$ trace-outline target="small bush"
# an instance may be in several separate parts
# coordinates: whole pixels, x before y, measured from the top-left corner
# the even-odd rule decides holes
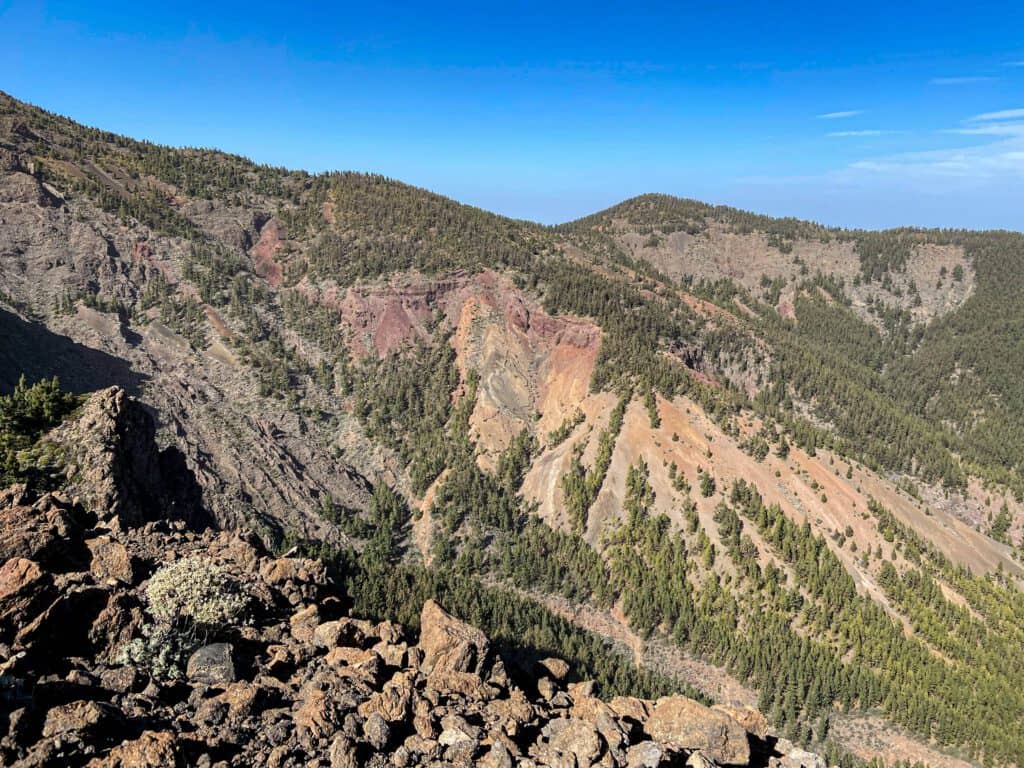
[[[249,599],[241,584],[222,567],[202,557],[189,557],[163,567],[150,580],[146,592],[150,613],[158,622],[212,632],[241,622],[248,606]]]
[[[122,649],[119,660],[122,664],[130,664],[146,671],[154,678],[172,679],[182,676],[184,662],[194,650],[214,637],[225,635],[234,627],[244,622],[248,612],[250,596],[242,583],[221,566],[201,556],[192,556],[164,566],[153,575],[146,589],[147,610],[153,621],[140,627],[141,637],[134,638]]]

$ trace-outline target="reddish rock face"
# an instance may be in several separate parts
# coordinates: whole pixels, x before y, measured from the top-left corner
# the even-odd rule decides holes
[[[271,218],[261,229],[259,239],[249,252],[253,259],[256,274],[265,279],[272,287],[276,288],[280,286],[282,277],[282,268],[277,256],[284,247],[283,226],[277,218]]]

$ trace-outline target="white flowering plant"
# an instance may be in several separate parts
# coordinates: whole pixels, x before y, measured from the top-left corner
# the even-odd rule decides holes
[[[121,649],[119,662],[145,669],[152,677],[165,679],[181,677],[184,661],[190,653],[212,636],[221,635],[246,620],[251,598],[243,584],[224,567],[203,556],[191,556],[163,566],[151,578],[145,591],[147,610],[153,621],[140,627],[141,636],[133,639]]]

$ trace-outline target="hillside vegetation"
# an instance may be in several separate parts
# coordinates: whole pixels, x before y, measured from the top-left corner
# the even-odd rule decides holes
[[[431,595],[502,643],[558,653],[590,672],[604,695],[689,689],[672,666],[638,670],[613,646],[541,606],[569,605],[576,616],[610,615],[644,645],[661,641],[754,689],[774,728],[800,743],[829,745],[835,721],[876,712],[917,740],[923,760],[948,747],[967,760],[1003,765],[1024,763],[1024,602],[1019,561],[1024,533],[1024,316],[1024,234],[916,230],[844,231],[658,195],[644,196],[558,228],[510,220],[386,178],[352,173],[311,174],[266,167],[217,151],[160,147],[91,129],[0,95],[0,302],[27,327],[41,326],[127,364],[142,381],[140,396],[160,416],[162,440],[179,448],[219,523],[251,529],[281,552],[295,548],[328,564],[362,616],[411,622]],[[36,442],[48,421],[6,438],[5,481],[23,479],[16,453]],[[77,402],[44,384],[14,392],[12,404],[43,398],[59,420]],[[41,350],[23,368],[66,377],[69,361]]]

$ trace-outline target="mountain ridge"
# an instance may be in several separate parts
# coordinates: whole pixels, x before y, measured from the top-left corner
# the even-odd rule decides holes
[[[567,226],[546,227],[508,219],[375,176],[292,172],[255,166],[232,156],[149,146],[40,113],[5,98],[0,111],[0,295],[16,363],[45,375],[72,373],[78,347],[138,382],[138,394],[160,419],[159,441],[179,450],[217,524],[255,530],[269,545],[344,561],[389,564],[360,600],[367,615],[395,609],[393,600],[446,573],[569,600],[578,612],[604,611],[640,638],[667,641],[755,689],[772,721],[802,742],[822,742],[848,722],[843,709],[880,710],[922,740],[908,754],[939,760],[928,739],[1014,761],[1014,629],[1001,610],[1020,611],[1018,543],[1022,539],[1020,397],[1013,371],[1020,285],[1006,267],[1024,254],[1024,239],[1014,233],[904,230],[849,232],[823,243],[817,225],[757,216],[664,196],[641,196]],[[972,691],[971,669],[984,670],[986,691]],[[848,746],[867,758],[879,753],[854,739]],[[51,354],[59,338],[72,340],[65,357]],[[718,210],[726,221],[692,213]]]

